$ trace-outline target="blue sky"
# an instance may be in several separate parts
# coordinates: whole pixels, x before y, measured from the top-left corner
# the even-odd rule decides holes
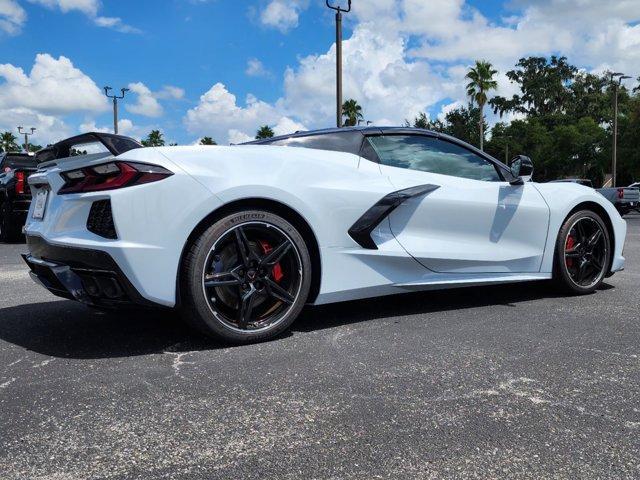
[[[140,137],[151,128],[161,128],[169,140],[190,144],[206,133],[222,143],[250,138],[259,124],[268,123],[280,130],[319,127],[332,125],[334,17],[321,0],[102,0],[0,0],[0,129],[13,128],[16,121],[36,123],[44,143],[86,128],[109,129],[111,116],[104,99],[96,100],[97,91],[106,84],[116,87],[137,85],[126,99],[121,114],[124,132]],[[565,52],[576,65],[588,69],[621,68],[637,77],[640,73],[640,12],[635,1],[616,1],[616,7],[589,0],[490,1],[468,0],[353,0],[353,11],[345,20],[345,94],[356,98],[365,108],[365,116],[375,122],[398,123],[424,110],[434,117],[466,101],[463,87],[465,70],[475,58],[486,58],[500,68],[501,75],[523,55]],[[502,75],[499,87],[508,95],[511,87]],[[35,76],[30,73],[35,64],[39,73]],[[21,68],[26,79],[14,72]]]

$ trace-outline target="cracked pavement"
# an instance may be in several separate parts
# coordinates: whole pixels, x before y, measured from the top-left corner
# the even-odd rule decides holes
[[[561,297],[542,283],[411,294],[307,309],[290,334],[269,343],[239,347],[221,345],[199,338],[168,313],[100,313],[52,296],[30,280],[19,256],[25,245],[0,245],[0,479],[13,479],[420,478],[640,478],[640,216],[628,216],[627,269],[608,280],[601,291],[586,297]]]

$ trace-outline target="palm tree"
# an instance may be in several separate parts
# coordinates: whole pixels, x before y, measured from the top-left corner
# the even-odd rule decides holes
[[[487,92],[497,88],[497,81],[493,79],[497,72],[488,61],[481,60],[476,62],[475,66],[470,68],[465,78],[471,81],[467,85],[467,94],[471,99],[472,103],[475,102],[478,106],[480,110],[480,119],[479,123],[480,137],[480,149],[483,150],[484,144],[484,107],[487,102]]]
[[[163,135],[159,130],[152,130],[147,137],[147,138],[142,140],[142,145],[146,147],[151,147],[162,146],[166,145],[164,140]]]
[[[354,99],[350,99],[345,101],[342,107],[342,116],[346,117],[345,126],[356,126],[359,119],[363,119],[362,111],[362,107]]]
[[[263,139],[272,138],[274,135],[272,128],[267,125],[262,125],[258,130],[256,134],[256,139]]]
[[[200,140],[199,145],[217,145],[217,142],[211,137],[205,136]]]
[[[17,143],[17,139],[11,132],[7,131],[0,135],[0,152],[4,151],[5,152],[13,152],[21,150]]]

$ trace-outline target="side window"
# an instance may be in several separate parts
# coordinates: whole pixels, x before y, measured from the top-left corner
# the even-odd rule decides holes
[[[432,137],[416,135],[386,135],[384,136],[369,137],[369,141],[376,152],[382,164],[390,166],[483,181],[502,181],[493,164],[473,152],[455,144]]]

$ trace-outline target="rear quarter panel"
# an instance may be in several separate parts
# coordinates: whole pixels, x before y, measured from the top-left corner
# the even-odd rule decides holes
[[[393,185],[377,171],[358,169],[360,158],[353,154],[288,147],[254,145],[250,146],[216,147],[190,147],[159,149],[161,153],[185,170],[225,204],[247,198],[262,198],[284,203],[298,212],[312,228],[321,247],[355,247],[355,243],[347,233],[348,229],[359,217],[367,209],[383,196],[393,190]]]

